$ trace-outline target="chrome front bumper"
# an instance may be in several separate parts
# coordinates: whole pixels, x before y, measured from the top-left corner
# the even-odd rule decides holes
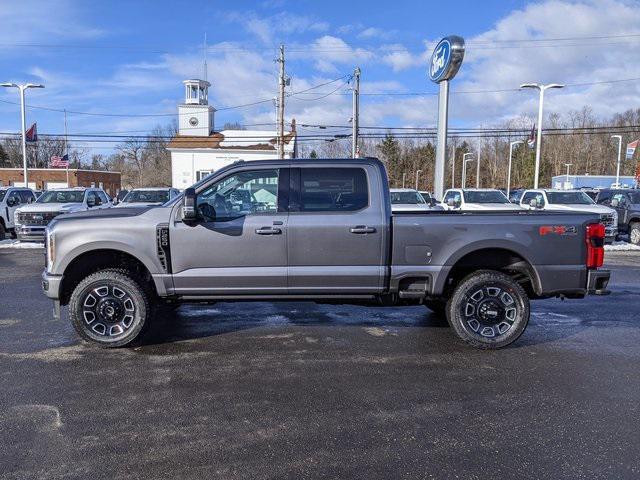
[[[45,232],[46,226],[36,226],[20,225],[16,226],[15,230],[18,240],[23,241],[44,241],[45,236]]]

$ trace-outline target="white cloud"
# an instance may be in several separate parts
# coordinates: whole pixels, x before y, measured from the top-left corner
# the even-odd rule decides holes
[[[262,42],[266,44],[271,44],[276,41],[282,41],[284,36],[295,34],[301,34],[306,32],[319,33],[329,30],[329,24],[314,17],[305,15],[300,15],[288,12],[281,12],[273,15],[267,16],[248,11],[249,12],[233,12],[227,15],[228,20],[239,24],[249,33],[255,36]]]
[[[516,88],[522,83],[533,82],[581,83],[640,77],[639,44],[622,39],[592,39],[549,42],[530,42],[535,39],[589,37],[635,33],[640,22],[640,12],[635,5],[613,0],[575,2],[551,0],[543,3],[537,3],[512,12],[496,24],[494,28],[468,40],[468,51],[457,81],[452,83],[452,90],[490,90]],[[630,108],[636,108],[640,92],[640,82],[574,87],[549,93],[544,111],[560,113],[590,105],[598,115],[605,116]],[[533,116],[537,107],[537,97],[533,91],[454,96],[452,115],[459,115],[469,119],[507,118],[524,112]],[[515,39],[529,42],[509,42]]]

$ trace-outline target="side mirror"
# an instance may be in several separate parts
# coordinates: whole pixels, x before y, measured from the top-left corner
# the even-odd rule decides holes
[[[89,197],[87,200],[87,204],[89,208],[92,208],[96,206],[96,201],[94,197]]]
[[[447,206],[451,207],[455,207],[455,203],[456,203],[454,199],[452,198],[451,198],[447,200]]]
[[[195,189],[190,187],[190,188],[185,189],[184,193],[183,204],[183,219],[186,223],[195,221],[197,217],[196,204],[196,194]]]
[[[7,199],[7,205],[8,207],[12,207],[16,205],[15,197],[11,197]]]
[[[438,203],[435,198],[431,197],[430,202],[429,202],[431,207],[435,207]]]
[[[538,208],[538,204],[537,199],[533,198],[529,201],[529,206],[532,208]]]

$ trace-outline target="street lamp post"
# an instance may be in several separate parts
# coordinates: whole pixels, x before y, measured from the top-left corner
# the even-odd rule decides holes
[[[536,155],[534,179],[534,188],[538,189],[540,164],[541,150],[542,127],[543,115],[544,93],[547,89],[558,88],[563,88],[564,84],[554,84],[525,83],[525,84],[520,85],[520,88],[535,88],[539,90],[538,126],[537,130],[536,149]]]
[[[570,163],[568,163],[563,164],[567,167],[566,178],[565,186],[568,186],[569,182],[569,178],[570,166],[574,165]]]
[[[406,173],[403,173],[402,176],[402,188],[405,188]]]
[[[452,145],[452,149],[451,170],[451,188],[455,188],[455,156],[456,150],[455,145]]]
[[[472,155],[474,154],[472,152],[468,152],[463,154],[462,170],[461,187],[462,188],[464,189],[466,185],[466,166],[467,162],[472,161],[472,159],[467,159],[467,156]]]
[[[18,88],[20,93],[21,117],[22,146],[23,160],[23,172],[25,187],[28,187],[27,153],[26,152],[26,120],[25,97],[25,90],[32,88],[44,88],[44,85],[27,83],[28,84],[2,83],[0,86],[11,88]]]
[[[617,138],[618,140],[618,155],[617,160],[616,179],[616,183],[615,188],[619,188],[619,181],[620,173],[621,159],[622,139],[622,135],[612,135],[611,138]]]
[[[479,188],[480,186],[480,151],[478,151],[477,156],[476,178],[476,188]]]
[[[506,194],[508,198],[510,194],[511,169],[512,167],[512,161],[513,147],[518,144],[522,144],[525,142],[521,140],[517,141],[514,141],[510,142],[509,153],[508,170],[507,181],[507,185]]]
[[[419,180],[419,176],[422,171],[423,170],[419,169],[416,171],[415,180],[415,190],[418,190]]]
[[[464,154],[463,153],[462,176],[461,188],[464,189],[466,185],[466,163],[474,160],[465,158],[469,155],[474,155],[473,153],[469,152]]]

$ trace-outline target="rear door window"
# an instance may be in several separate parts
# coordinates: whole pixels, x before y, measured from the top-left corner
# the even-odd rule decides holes
[[[369,196],[367,178],[364,168],[302,168],[300,174],[300,210],[307,212],[340,212],[361,210],[369,205]]]

